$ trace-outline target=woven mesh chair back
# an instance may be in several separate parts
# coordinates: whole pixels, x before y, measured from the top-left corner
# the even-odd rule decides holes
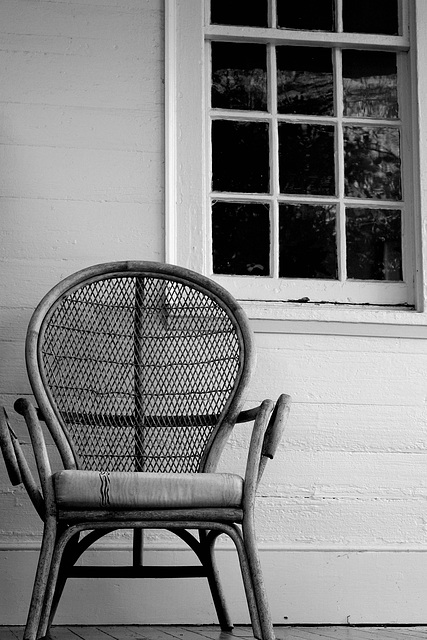
[[[199,471],[206,450],[240,383],[244,366],[244,343],[233,310],[214,293],[196,283],[165,273],[146,273],[140,268],[131,272],[101,273],[72,286],[51,303],[41,322],[37,346],[38,370],[47,396],[73,447],[79,468],[112,471],[186,472]]]

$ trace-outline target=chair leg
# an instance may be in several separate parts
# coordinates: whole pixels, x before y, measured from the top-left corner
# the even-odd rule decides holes
[[[215,555],[215,550],[214,548],[216,539],[221,533],[221,531],[212,531],[207,535],[207,531],[200,530],[200,543],[203,550],[203,565],[206,569],[208,582],[219,623],[222,631],[229,631],[233,629],[233,625],[229,613],[221,583]]]
[[[65,548],[63,554],[53,597],[46,633],[47,635],[52,624],[63,592],[67,581],[69,568],[74,565],[79,556],[78,551],[78,545],[80,536],[80,532],[79,532],[71,538]]]
[[[265,589],[262,571],[256,539],[254,523],[253,518],[246,517],[243,522],[243,534],[244,544],[247,556],[251,579],[255,595],[261,629],[261,636],[262,640],[275,640],[274,632],[269,604]]]
[[[76,535],[76,531],[71,527],[64,531],[57,539],[51,561],[49,574],[46,586],[44,600],[40,616],[37,637],[39,639],[46,636],[50,623],[53,617],[53,607],[56,589],[61,590],[61,584],[58,579],[62,558],[67,545],[72,537]]]
[[[138,528],[133,530],[133,566],[143,566],[144,539],[144,532],[142,528]]]
[[[59,569],[48,621],[46,629],[46,635],[48,634],[53,621],[68,578],[70,570],[75,564],[84,552],[95,542],[100,538],[114,530],[94,530],[89,533],[80,541],[80,531],[74,534],[68,541],[65,546],[63,551]]]
[[[220,532],[227,534],[234,542],[238,555],[242,578],[249,612],[254,636],[259,640],[263,640],[257,601],[256,594],[254,590],[247,552],[245,546],[241,530],[237,525],[231,524],[221,526]]]
[[[42,542],[34,584],[28,616],[23,638],[26,640],[37,640],[37,632],[40,618],[45,597],[48,579],[50,571],[57,533],[56,521],[53,517],[48,517],[45,523]]]
[[[67,581],[67,575],[60,571],[59,574],[55,589],[46,629],[44,635],[48,635],[50,628],[53,623],[53,621]]]

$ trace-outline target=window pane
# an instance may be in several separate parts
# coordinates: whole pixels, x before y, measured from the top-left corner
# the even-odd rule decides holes
[[[343,69],[344,109],[344,116],[387,118],[398,118],[397,88],[397,77],[396,54],[387,52],[369,51],[344,50],[342,53]]]
[[[390,280],[397,281],[402,280],[401,218],[401,212],[395,210],[348,208],[346,219],[347,253],[347,272],[348,278],[357,279],[382,280]]]
[[[398,33],[398,23],[397,0],[343,0],[343,28],[345,32],[367,33],[397,35]]]
[[[260,203],[248,203],[214,202],[212,210],[213,271],[218,274],[237,275],[263,275],[267,277],[270,273],[269,259],[270,249],[270,232],[269,205]]]
[[[279,113],[292,113],[316,115],[334,115],[332,63],[331,50],[326,48],[306,47],[278,46],[276,50],[277,54],[277,81],[278,109]]]
[[[281,193],[324,195],[335,195],[334,147],[334,128],[330,126],[302,124],[279,123],[279,169],[280,189]]]
[[[386,127],[344,127],[345,184],[345,192],[347,196],[353,197],[401,200],[400,144],[400,136],[398,128]]]
[[[337,269],[335,207],[331,206],[292,204],[280,204],[279,233],[279,245],[280,249],[279,262],[279,277],[304,278],[337,279]]]
[[[216,120],[212,121],[212,190],[221,191],[267,193],[269,189],[269,147],[268,124],[257,122],[243,122]]]
[[[256,2],[248,2],[248,0],[233,0],[231,3],[230,0],[211,0],[211,23],[216,24],[267,27],[268,24],[267,0],[256,0]]]
[[[255,44],[244,44],[212,42],[212,106],[217,108],[251,110],[267,110],[267,82],[266,49],[265,45]]]
[[[333,8],[333,0],[299,0],[295,2],[288,0],[277,0],[277,26],[283,28],[301,30],[305,29],[310,30],[334,31]]]

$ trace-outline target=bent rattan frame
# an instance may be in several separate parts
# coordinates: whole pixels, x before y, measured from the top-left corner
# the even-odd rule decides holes
[[[275,404],[267,399],[254,409],[243,411],[244,396],[256,360],[251,333],[244,312],[231,295],[210,280],[185,269],[157,263],[125,262],[99,265],[82,270],[60,282],[41,300],[30,322],[26,342],[27,370],[38,408],[27,399],[17,400],[14,408],[24,416],[30,435],[39,477],[36,483],[5,411],[0,411],[0,444],[12,484],[23,484],[45,527],[24,638],[33,640],[47,635],[68,577],[207,577],[221,629],[233,628],[215,562],[214,544],[219,534],[226,534],[236,545],[254,636],[264,640],[273,640],[274,635],[255,537],[254,510],[256,491],[267,461],[274,456],[290,406],[290,397],[282,394]],[[56,501],[53,477],[41,422],[45,421],[66,469],[102,468],[130,470],[214,473],[224,446],[236,422],[254,422],[245,473],[242,504],[239,508],[99,509],[61,508]],[[142,530],[159,527],[173,532],[193,550],[200,564],[192,566],[144,567],[142,549]],[[107,533],[120,529],[134,530],[133,565],[125,567],[76,566],[76,562],[89,547]],[[120,444],[106,451],[104,443],[93,439],[93,433],[108,431],[110,441],[113,428]],[[187,443],[185,451],[178,441],[173,445],[179,450],[177,458],[166,447],[177,435]],[[134,439],[129,446],[129,433]]]

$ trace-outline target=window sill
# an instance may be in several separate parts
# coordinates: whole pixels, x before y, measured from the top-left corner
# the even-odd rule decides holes
[[[257,333],[284,333],[323,335],[339,335],[393,338],[422,339],[427,339],[427,313],[418,311],[409,307],[380,307],[360,305],[341,305],[308,303],[249,301],[239,301],[249,318],[252,329]]]

